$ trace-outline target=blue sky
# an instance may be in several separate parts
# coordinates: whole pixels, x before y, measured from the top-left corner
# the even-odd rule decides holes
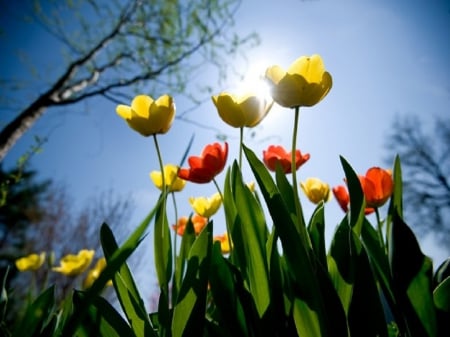
[[[298,139],[298,148],[311,154],[311,159],[299,171],[299,181],[312,177],[318,177],[333,186],[342,183],[343,173],[339,160],[340,155],[344,156],[358,173],[364,173],[370,166],[385,166],[386,149],[385,140],[396,115],[419,114],[426,123],[430,116],[448,114],[450,105],[450,1],[424,0],[379,0],[375,1],[335,0],[302,1],[298,0],[244,0],[235,20],[237,31],[244,35],[253,31],[260,35],[261,44],[256,48],[245,51],[249,61],[235,64],[241,70],[260,67],[262,73],[267,66],[275,64],[286,67],[301,55],[320,54],[333,78],[333,87],[328,96],[316,106],[301,110]],[[74,198],[74,207],[79,207],[97,192],[111,188],[125,195],[132,194],[137,207],[129,224],[132,228],[143,219],[159,195],[148,176],[149,171],[159,169],[152,139],[142,137],[127,127],[126,123],[115,114],[115,104],[99,100],[91,100],[66,110],[49,110],[26,136],[22,138],[5,160],[5,167],[11,167],[33,142],[33,135],[49,136],[43,152],[32,158],[32,165],[42,176],[65,182]],[[195,137],[191,153],[198,154],[206,144],[216,141],[216,131],[198,128],[176,120],[169,133],[159,138],[165,163],[178,163],[193,132]],[[291,111],[275,106],[265,120],[254,129],[254,137],[247,136],[246,143],[259,155],[270,143],[290,147],[293,116]],[[11,26],[21,43],[20,47],[40,63],[43,69],[58,70],[59,55],[42,47],[49,39],[37,32],[31,33],[21,29],[20,24],[11,20]],[[188,114],[190,119],[200,121],[227,134],[230,145],[229,163],[237,157],[238,145],[238,131],[222,123],[211,101]],[[25,77],[28,71],[11,51],[12,46],[6,43],[2,54],[1,71],[8,78],[19,76]],[[210,195],[216,191],[212,185],[189,185],[178,198],[181,215],[191,211],[187,203],[188,196]],[[335,200],[331,200],[326,207],[327,231],[328,239],[343,215]],[[431,238],[420,238],[424,251],[438,263],[446,257],[444,252],[435,247]],[[188,103],[174,94],[178,111],[185,111]],[[314,207],[302,196],[306,217],[310,215]],[[216,94],[224,90],[233,91],[239,84],[230,82],[227,86],[217,88]],[[215,230],[218,234],[225,229],[219,214]],[[11,115],[1,109],[0,123],[5,123]],[[208,75],[199,73],[199,80],[209,81]],[[252,180],[250,172],[245,171],[248,180]],[[219,183],[226,173],[222,173],[218,178]],[[25,99],[34,93],[29,90]]]

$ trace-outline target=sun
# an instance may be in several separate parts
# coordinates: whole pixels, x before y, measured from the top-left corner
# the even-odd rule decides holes
[[[250,93],[259,97],[263,99],[267,102],[271,102],[272,99],[269,86],[265,80],[264,75],[267,68],[267,63],[261,61],[257,62],[253,62],[250,66],[242,80],[238,84],[236,88],[236,92],[241,95],[246,95]]]

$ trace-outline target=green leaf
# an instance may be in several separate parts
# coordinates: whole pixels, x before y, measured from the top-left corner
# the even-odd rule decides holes
[[[395,295],[405,315],[409,333],[413,336],[422,336],[427,335],[433,337],[437,335],[437,324],[432,292],[432,263],[430,259],[421,252],[420,247],[414,234],[408,226],[402,220],[394,207],[392,226],[388,237],[389,243],[389,262],[395,290]]]
[[[323,268],[327,269],[326,247],[325,244],[325,223],[324,208],[324,204],[322,201],[316,208],[311,217],[310,221],[308,225],[308,231],[314,252],[320,264],[322,264]]]
[[[112,307],[110,303],[100,296],[96,296],[92,302],[88,309],[88,313],[85,318],[82,325],[79,329],[82,329],[89,336],[109,336],[107,337],[135,336],[129,325],[125,322],[121,315]],[[76,308],[77,304],[87,295],[83,292],[79,291],[74,291],[73,302]]]
[[[341,163],[343,167],[345,173],[350,199],[349,224],[358,237],[360,235],[363,221],[365,216],[364,212],[365,210],[365,201],[364,196],[358,176],[348,162],[342,157],[340,157]]]
[[[46,325],[47,321],[49,320],[54,308],[54,294],[55,286],[51,286],[41,293],[27,308],[24,316],[20,323],[15,330],[13,335],[23,337],[39,335],[41,331]]]
[[[201,336],[203,332],[206,306],[206,299],[208,280],[208,273],[210,265],[211,250],[212,244],[212,234],[213,226],[211,220],[197,238],[192,246],[189,257],[186,273],[179,292],[176,304],[173,311],[172,332],[172,337],[189,336]]]
[[[112,278],[115,289],[121,305],[136,336],[140,336],[155,335],[144,304],[132,275],[126,263],[122,263],[119,269]],[[112,232],[108,226],[105,223],[101,228],[101,241],[105,256],[109,265],[112,258],[119,249]],[[136,246],[132,248],[132,250],[136,249],[138,242],[136,242]]]
[[[304,324],[311,327],[311,333],[303,336],[315,336],[315,327],[320,326],[321,336],[325,336],[332,331],[337,336],[347,336],[347,329],[344,312],[327,273],[314,258],[310,259],[310,255],[314,252],[308,249],[297,230],[284,201],[266,168],[250,149],[244,146],[244,151],[266,202],[275,227],[282,243],[283,249],[292,281],[295,290],[297,315],[294,318],[298,333],[306,333],[303,329]],[[311,320],[307,325],[303,320]]]
[[[247,263],[247,268],[242,270],[249,285],[250,290],[260,317],[262,317],[269,305],[270,299],[270,293],[266,261],[266,250],[265,246],[267,238],[267,229],[263,211],[252,193],[244,183],[236,161],[233,166],[232,173],[234,184],[233,189],[237,213],[240,219],[239,226],[243,240],[242,245]]]
[[[396,209],[397,213],[400,217],[403,217],[403,211],[402,213],[403,208],[402,193],[402,178],[401,165],[399,156],[396,156],[394,164],[393,176],[394,184],[393,192],[390,203],[389,208],[389,215],[393,214],[393,209]]]
[[[228,263],[223,256],[221,252],[220,243],[216,242],[213,246],[209,276],[209,280],[214,303],[217,309],[220,313],[223,325],[223,329],[227,331],[229,336],[240,336],[244,337],[249,335],[247,325],[245,314],[239,295],[236,289],[234,273]]]
[[[450,327],[449,323],[450,315],[450,276],[447,276],[445,279],[441,280],[434,290],[433,293],[433,298],[436,309],[438,324],[438,336],[450,336]]]
[[[191,215],[186,225],[178,255],[176,259],[176,267],[174,271],[174,282],[172,287],[172,291],[173,301],[175,301],[178,295],[178,292],[181,286],[182,279],[184,275],[186,265],[190,250],[196,238],[195,230],[191,219]]]
[[[164,293],[168,296],[169,290],[169,284],[172,272],[172,259],[171,238],[166,211],[165,203],[166,203],[165,197],[162,193],[160,197],[161,199],[160,206],[157,210],[156,215],[154,233],[154,246],[155,266],[159,285]]]

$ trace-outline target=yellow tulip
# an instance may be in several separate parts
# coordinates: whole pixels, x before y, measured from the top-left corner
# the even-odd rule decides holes
[[[331,196],[330,190],[330,186],[326,183],[317,178],[308,178],[305,182],[301,182],[300,185],[302,189],[307,197],[312,203],[317,204],[322,201],[326,202],[330,200]]]
[[[236,96],[226,93],[221,93],[220,95],[211,97],[218,111],[219,115],[223,121],[233,127],[239,128],[244,127],[253,127],[260,123],[269,111],[272,105],[268,103],[265,99],[255,94],[249,94],[241,96]]]
[[[332,86],[332,77],[325,69],[324,63],[319,55],[313,55],[309,57],[303,56],[294,61],[287,71],[276,65],[268,68],[265,75],[271,89],[272,98],[281,106],[291,108],[302,106],[313,106],[322,100],[327,94]]]
[[[216,193],[209,198],[203,197],[192,198],[194,197],[189,198],[189,202],[195,213],[206,218],[209,218],[217,212],[221,205],[222,201],[221,197],[219,193]]]
[[[223,254],[228,254],[230,251],[230,243],[227,232],[222,235],[220,235],[214,236],[213,241],[220,241],[221,251]]]
[[[78,255],[69,254],[63,257],[60,261],[60,266],[52,268],[52,270],[63,274],[69,276],[76,276],[84,272],[89,266],[92,261],[95,251],[93,250],[88,250],[84,249],[79,251]]]
[[[169,130],[173,122],[175,115],[175,105],[171,96],[165,95],[161,96],[157,100],[153,100],[150,96],[144,95],[138,95],[132,101],[131,106],[121,105],[117,106],[116,111],[119,116],[126,120],[126,121],[130,127],[144,136],[148,136],[156,134],[164,134]]]
[[[86,289],[91,287],[94,282],[98,279],[102,271],[105,269],[106,265],[106,260],[103,256],[102,258],[98,259],[96,264],[94,268],[90,269],[86,277],[83,282],[83,288]],[[106,285],[111,286],[113,281],[109,280]]]
[[[24,257],[20,258],[15,261],[15,264],[18,270],[23,272],[24,271],[36,270],[40,268],[44,262],[45,260],[46,254],[47,253],[43,252],[39,254],[31,254]]]
[[[170,192],[174,192],[181,191],[185,187],[186,181],[178,177],[178,173],[179,167],[175,165],[171,164],[166,164],[164,167],[164,172],[165,184]],[[150,177],[156,187],[160,190],[162,190],[162,175],[160,171],[150,171]]]

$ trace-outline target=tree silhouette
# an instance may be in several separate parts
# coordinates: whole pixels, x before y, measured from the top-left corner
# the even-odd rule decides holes
[[[67,107],[94,97],[100,97],[116,103],[128,101],[132,95],[145,88],[145,92],[186,93],[186,85],[201,67],[211,66],[219,71],[219,78],[225,76],[226,58],[237,54],[241,46],[256,40],[252,34],[243,38],[227,30],[233,23],[233,17],[241,1],[195,0],[191,1],[127,0],[97,1],[88,0],[72,1],[37,0],[33,2],[33,9],[25,16],[34,26],[28,29],[44,29],[48,34],[52,49],[47,52],[53,56],[61,47],[62,53],[57,64],[40,65],[30,62],[29,66],[37,73],[37,81],[31,81],[31,76],[25,81],[26,87],[17,91],[24,81],[17,79],[0,78],[0,82],[4,85],[2,101],[10,103],[0,109],[12,111],[14,116],[0,132],[0,162],[20,137],[51,107]],[[4,15],[26,12],[27,3],[18,5],[2,3]],[[33,93],[30,101],[24,99],[25,95],[19,94],[30,88]],[[0,27],[1,35],[8,36],[8,27]],[[12,96],[19,97],[17,105],[11,104]],[[29,59],[34,59],[33,55],[25,55]],[[191,97],[196,103],[199,97]]]
[[[403,191],[405,215],[409,222],[413,226],[422,234],[433,232],[443,247],[450,251],[448,244],[450,240],[450,135],[450,118],[442,116],[438,116],[426,121],[414,115],[399,117],[394,121],[391,133],[388,139],[387,146],[391,154],[399,154],[401,162],[404,185]]]

